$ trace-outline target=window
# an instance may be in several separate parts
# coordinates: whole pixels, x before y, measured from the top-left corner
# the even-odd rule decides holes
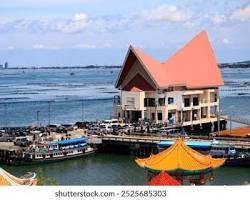
[[[174,124],[175,122],[175,118],[174,113],[169,112],[168,115],[168,120],[169,124]]]
[[[168,104],[173,104],[174,102],[174,98],[172,97],[168,97]]]
[[[154,107],[157,105],[155,103],[155,99],[153,98],[145,98],[144,101],[144,107]]]
[[[197,97],[193,97],[193,106],[198,106],[199,104],[199,98]]]
[[[199,119],[198,114],[198,110],[193,110],[192,113],[192,120],[194,121]]]
[[[216,93],[213,92],[211,93],[210,94],[210,102],[217,102],[217,93],[215,92]]]
[[[188,98],[184,98],[184,107],[189,107],[190,105],[190,99]]]
[[[217,102],[217,93],[215,93],[214,96],[214,102]]]
[[[158,120],[162,120],[162,113],[160,112],[158,112],[157,115]]]
[[[153,113],[155,112],[151,113],[151,116],[152,120],[155,120],[155,113]]]
[[[158,105],[160,106],[164,106],[165,104],[165,98],[158,98]]]
[[[172,113],[168,113],[168,120],[172,118]]]
[[[127,97],[127,105],[134,106],[135,104],[135,98],[133,97]]]

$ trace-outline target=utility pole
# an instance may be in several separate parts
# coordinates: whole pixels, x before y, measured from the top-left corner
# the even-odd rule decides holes
[[[82,117],[81,115],[82,119],[82,123],[84,120],[84,100],[82,98],[81,102],[81,106],[82,110],[81,108],[82,113]]]
[[[39,123],[39,115],[40,111],[37,111],[36,114],[37,124],[38,128],[40,126]]]
[[[229,116],[230,122],[230,135],[232,131],[232,116],[231,115]]]
[[[51,103],[52,102],[48,101],[48,117],[49,117],[48,121],[48,125],[50,125],[51,119]]]
[[[220,113],[219,108],[217,105],[217,127],[218,125],[217,130],[217,134],[220,135],[220,115],[219,111]]]
[[[4,120],[5,118],[4,122],[5,130],[6,130],[8,122],[7,121],[7,104],[4,104]]]

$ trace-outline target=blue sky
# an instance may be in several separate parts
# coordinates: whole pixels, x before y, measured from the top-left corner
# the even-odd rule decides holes
[[[160,60],[164,60],[171,55],[189,40],[202,30],[207,31],[218,62],[230,62],[246,60],[250,60],[250,0],[212,0],[208,1],[200,0],[143,0],[60,0],[2,0],[0,6],[0,63],[8,61],[11,66],[29,66],[33,65],[46,66],[53,66],[103,64],[111,65],[122,64],[127,49],[130,44],[141,48],[147,53]]]

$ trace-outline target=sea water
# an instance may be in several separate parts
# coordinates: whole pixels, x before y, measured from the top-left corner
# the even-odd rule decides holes
[[[0,126],[22,126],[39,123],[45,125],[49,123],[72,123],[77,121],[86,120],[106,119],[111,117],[112,109],[112,102],[113,96],[120,93],[113,87],[120,69],[95,68],[95,69],[23,69],[15,70],[9,69],[0,71]],[[78,159],[39,165],[23,166],[0,166],[16,175],[21,175],[28,171],[35,171],[39,168],[42,168],[47,176],[53,177],[61,185],[146,185],[146,176],[145,171],[137,166],[133,156],[113,154],[100,153],[95,155]],[[246,120],[250,120],[250,69],[232,69],[226,68],[221,70],[226,84],[220,90],[221,113],[231,115]],[[209,184],[220,185],[241,185],[250,182],[250,168],[240,168],[222,167],[215,171],[216,176],[215,181]]]

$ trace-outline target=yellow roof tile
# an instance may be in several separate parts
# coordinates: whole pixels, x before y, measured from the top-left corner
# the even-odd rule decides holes
[[[209,155],[204,155],[196,151],[189,147],[184,144],[183,139],[179,138],[175,142],[172,146],[165,150],[155,155],[151,155],[150,157],[143,159],[136,159],[136,163],[140,166],[146,168],[153,169],[151,170],[163,171],[161,170],[168,171],[180,170],[187,171],[201,171],[203,170],[216,168],[224,164],[225,160],[226,159],[217,159],[213,158]]]

